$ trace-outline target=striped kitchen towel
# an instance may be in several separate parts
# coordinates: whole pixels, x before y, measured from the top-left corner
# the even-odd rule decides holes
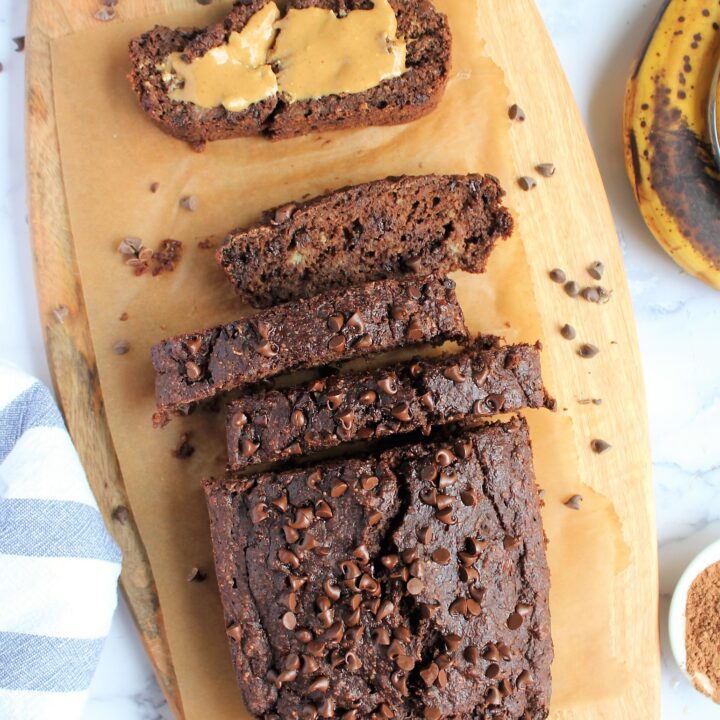
[[[60,414],[47,388],[31,377],[0,363],[0,719],[5,720],[70,720],[81,716],[89,687],[116,605],[121,556],[119,549],[108,534]]]

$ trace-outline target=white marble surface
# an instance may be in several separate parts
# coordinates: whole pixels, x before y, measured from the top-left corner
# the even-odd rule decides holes
[[[720,296],[680,271],[658,247],[641,221],[625,176],[621,140],[621,110],[625,79],[631,60],[661,0],[537,0],[560,55],[590,133],[612,205],[627,266],[640,337],[650,411],[661,565],[661,629],[667,613],[667,599],[682,568],[697,549],[720,535],[720,331]],[[22,118],[23,104],[23,55],[14,52],[11,37],[24,34],[26,0],[0,0],[0,61],[5,68],[0,75],[0,358],[9,358],[47,382],[49,378],[37,312],[26,221]],[[95,680],[83,720],[157,720],[171,716],[160,695],[126,609],[121,602]],[[663,716],[664,720],[720,718],[720,709],[693,692],[675,669],[663,645]],[[529,61],[528,72],[537,71]]]

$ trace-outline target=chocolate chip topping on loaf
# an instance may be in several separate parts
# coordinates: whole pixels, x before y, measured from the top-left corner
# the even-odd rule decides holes
[[[515,720],[543,720],[548,714],[552,649],[548,603],[549,577],[527,426],[521,419],[464,433],[450,443],[394,449],[374,458],[333,461],[313,467],[206,484],[217,574],[232,657],[248,710],[262,719],[325,718],[418,720],[504,718]]]
[[[462,311],[457,301],[452,280],[426,277],[399,281],[388,280],[331,292],[273,308],[226,325],[168,339],[154,346],[151,351],[156,374],[156,403],[160,410],[172,410],[240,386],[301,368],[315,367],[422,343],[441,344],[446,341],[467,339]]]
[[[495,338],[483,338],[462,354],[419,359],[389,368],[327,377],[296,387],[252,393],[229,405],[227,417],[227,440],[230,465],[236,469],[325,450],[344,443],[420,431],[429,434],[431,428],[454,423],[477,422],[481,417],[528,408],[553,407],[542,381],[539,347],[526,345],[501,347]]]
[[[242,298],[254,306],[261,307],[343,286],[408,274],[445,273],[457,270],[482,273],[497,240],[512,235],[513,221],[510,212],[501,204],[504,192],[495,177],[473,174],[465,176],[410,176],[386,179],[341,189],[303,204],[290,203],[267,212],[265,220],[252,228],[231,232],[217,254],[218,260]]]
[[[164,131],[201,149],[207,141],[257,135],[281,138],[321,131],[376,125],[391,125],[409,122],[429,113],[438,104],[448,80],[450,71],[451,37],[446,17],[437,12],[429,0],[389,0],[397,16],[399,35],[407,40],[406,71],[400,77],[384,80],[375,87],[360,93],[331,95],[317,99],[287,103],[280,95],[265,99],[240,112],[228,111],[225,107],[205,108],[186,102],[171,99],[162,75],[162,66],[170,52],[183,52],[189,61],[226,42],[231,32],[241,31],[253,15],[267,4],[267,0],[241,0],[223,21],[203,29],[174,29],[158,26],[131,41],[129,48],[131,69],[129,79],[143,111]],[[338,13],[373,6],[368,0],[290,0],[287,6],[296,8],[319,7],[331,9]]]

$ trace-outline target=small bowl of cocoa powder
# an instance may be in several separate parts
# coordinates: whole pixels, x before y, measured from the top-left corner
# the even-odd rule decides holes
[[[672,652],[680,668],[696,689],[720,705],[720,540],[717,540],[698,554],[687,567],[680,578],[674,591],[669,611],[669,638]]]

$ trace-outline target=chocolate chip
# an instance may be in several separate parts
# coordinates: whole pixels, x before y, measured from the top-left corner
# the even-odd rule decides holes
[[[520,122],[525,122],[526,116],[522,108],[518,104],[514,104],[510,106],[508,114],[510,119]]]
[[[325,698],[322,702],[317,709],[319,716],[323,718],[333,718],[335,714],[335,702],[330,698]]]
[[[501,660],[501,656],[496,645],[493,643],[489,643],[483,651],[482,656],[485,660],[496,663]]]
[[[254,443],[248,438],[243,438],[241,445],[241,450],[243,457],[252,457],[256,453],[259,448],[259,444]]]
[[[294,428],[299,429],[303,427],[306,423],[306,419],[303,411],[299,409],[294,409],[291,415],[291,423]]]
[[[419,496],[420,500],[425,504],[431,506],[436,506],[437,502],[437,491],[433,488],[429,489],[424,489],[420,491]]]
[[[418,578],[412,578],[407,584],[407,590],[410,595],[417,595],[421,593],[424,588],[424,582]]]
[[[468,489],[461,492],[460,496],[461,500],[464,505],[469,507],[474,506],[477,502],[477,495],[473,489]]]
[[[376,488],[379,484],[379,479],[375,476],[365,476],[360,481],[360,485],[363,491],[369,492]]]
[[[601,280],[604,274],[605,267],[603,263],[599,261],[594,261],[588,268],[588,272],[591,277],[596,280]]]
[[[432,392],[429,391],[420,397],[420,402],[425,408],[431,412],[435,409],[435,403],[433,397]]]
[[[384,394],[389,395],[393,395],[397,394],[398,390],[397,386],[395,382],[392,378],[387,377],[382,379],[378,383],[378,387]]]
[[[459,441],[455,446],[455,452],[458,457],[465,460],[472,456],[472,445],[469,441],[461,442]]]
[[[367,406],[372,406],[376,402],[377,398],[377,394],[373,390],[369,390],[362,393],[359,398],[360,403]]]
[[[413,318],[410,322],[407,329],[406,334],[407,339],[411,341],[419,341],[424,339],[425,335],[422,326],[417,318]]]
[[[328,503],[324,500],[319,500],[315,506],[315,512],[316,516],[320,518],[325,520],[329,519],[333,517],[333,513],[332,509]]]
[[[570,341],[575,339],[577,335],[575,328],[572,325],[566,324],[561,328],[560,332],[563,338]]]
[[[457,476],[453,469],[443,469],[440,474],[438,485],[439,489],[444,490],[454,485],[457,481]]]
[[[372,633],[372,637],[375,643],[381,646],[386,646],[390,645],[390,635],[388,630],[384,627],[376,628]]]
[[[117,355],[124,355],[129,352],[130,346],[127,341],[121,340],[113,344],[112,349],[113,353]]]
[[[446,448],[442,448],[436,452],[435,457],[435,461],[442,467],[447,467],[456,459],[453,452]]]
[[[433,535],[432,529],[428,526],[418,529],[416,534],[418,539],[421,544],[429,544],[431,541],[432,543]]]
[[[522,190],[528,192],[534,189],[537,185],[537,181],[533,178],[529,176],[523,176],[518,179],[518,183]]]
[[[443,373],[444,377],[448,379],[457,384],[462,383],[467,379],[465,375],[461,372],[459,365],[455,364],[444,370]]]
[[[454,497],[446,494],[438,493],[436,501],[436,507],[440,510],[444,510],[451,507],[454,503],[455,499]]]
[[[340,314],[336,314],[329,317],[327,323],[328,328],[333,332],[338,333],[343,328],[345,323],[344,316]]]
[[[500,673],[500,666],[496,663],[492,663],[487,666],[485,672],[485,676],[489,679],[493,679],[497,678]]]
[[[522,670],[518,677],[515,684],[517,689],[521,689],[528,685],[532,683],[532,677],[528,670]]]
[[[612,446],[604,440],[599,439],[595,439],[591,441],[591,448],[594,453],[599,454],[603,454],[610,450]]]
[[[273,506],[277,508],[281,512],[285,512],[287,509],[289,504],[288,499],[286,494],[284,494],[272,501]]]
[[[411,657],[404,654],[400,654],[395,660],[396,664],[403,670],[407,672],[411,672],[415,666],[415,660]],[[416,593],[410,593],[413,594],[418,594]]]
[[[395,568],[399,562],[399,555],[394,554],[381,557],[380,562],[386,569],[391,570]]]
[[[347,321],[347,327],[359,333],[363,333],[365,328],[364,320],[361,313],[355,311]]]
[[[578,296],[580,292],[580,287],[578,283],[574,281],[569,281],[564,284],[564,289],[567,295],[574,298]]]
[[[451,615],[460,615],[465,616],[467,613],[467,600],[464,598],[458,598],[449,606],[449,611]]]
[[[251,513],[251,519],[254,524],[258,524],[268,518],[267,504],[260,502],[253,506]]]
[[[490,687],[487,691],[485,695],[485,701],[488,706],[496,706],[502,704],[502,698],[501,694],[498,689],[494,687]]]
[[[353,347],[359,350],[364,350],[370,348],[373,344],[373,338],[368,334],[364,334],[355,341]]]
[[[586,301],[594,303],[599,303],[600,299],[600,294],[598,288],[592,287],[586,287],[581,291],[581,295]]]
[[[580,510],[583,502],[583,498],[580,494],[575,494],[566,500],[563,504],[567,507],[574,510]]]
[[[401,556],[404,563],[408,565],[415,561],[419,556],[419,554],[417,546],[413,546],[415,547],[408,548],[402,551]]]
[[[152,182],[149,187],[151,193],[155,194],[158,190],[160,185],[159,182]]]
[[[25,36],[18,36],[11,39],[15,45],[15,52],[23,52],[25,48]]]
[[[577,353],[581,357],[587,359],[591,359],[598,355],[599,349],[595,345],[589,344],[582,344]]]
[[[504,396],[500,394],[491,394],[486,397],[485,402],[486,406],[490,412],[495,413],[500,412],[504,406],[505,402]]]
[[[292,612],[288,611],[283,615],[282,620],[283,625],[287,630],[291,631],[295,629],[297,625],[297,620],[296,615]],[[298,663],[299,665],[299,658]]]
[[[330,350],[337,353],[341,353],[345,351],[346,345],[346,338],[342,335],[335,335],[329,340],[328,346]]]
[[[259,354],[266,358],[271,358],[277,356],[279,350],[277,345],[265,339],[256,346],[256,349]]]
[[[412,417],[410,412],[408,402],[403,402],[393,407],[391,413],[394,418],[403,422],[408,422],[412,420]]]
[[[550,178],[555,174],[556,170],[554,164],[550,163],[542,163],[537,165],[535,169],[542,176],[546,178]]]
[[[189,572],[186,578],[187,582],[191,582],[200,583],[204,581],[207,577],[207,573],[201,569],[197,567],[193,567]]]
[[[242,628],[240,624],[234,624],[226,629],[226,634],[231,638],[237,642],[240,642],[242,635]]]
[[[346,409],[335,416],[337,421],[341,424],[342,428],[346,431],[350,430],[354,421],[354,414],[351,409]]]
[[[297,529],[293,528],[286,524],[282,526],[283,531],[285,536],[286,542],[291,543],[296,543],[300,539],[300,535]]]
[[[350,672],[355,672],[359,671],[362,667],[362,662],[356,654],[352,652],[348,652],[345,656],[345,664],[347,668]]]
[[[192,195],[188,195],[181,198],[179,203],[182,208],[191,212],[195,212],[198,208],[198,200],[196,196]]]
[[[560,284],[564,284],[566,281],[566,273],[562,269],[556,268],[551,270],[549,274],[550,279],[554,282]]]
[[[342,496],[348,489],[348,484],[338,479],[334,479],[331,484],[331,489],[330,494],[332,498],[337,498]]]
[[[517,630],[522,626],[523,622],[523,616],[516,612],[509,616],[507,621],[507,625],[510,630]]]
[[[420,471],[420,476],[421,480],[428,483],[432,482],[437,478],[438,474],[438,467],[433,463],[431,464],[427,464],[422,467]]]
[[[449,652],[455,652],[460,646],[462,639],[459,635],[452,633],[449,634],[444,636],[443,639],[446,647]]]
[[[300,566],[300,562],[296,555],[290,550],[285,548],[281,548],[278,552],[278,559],[280,562],[296,569]]]

